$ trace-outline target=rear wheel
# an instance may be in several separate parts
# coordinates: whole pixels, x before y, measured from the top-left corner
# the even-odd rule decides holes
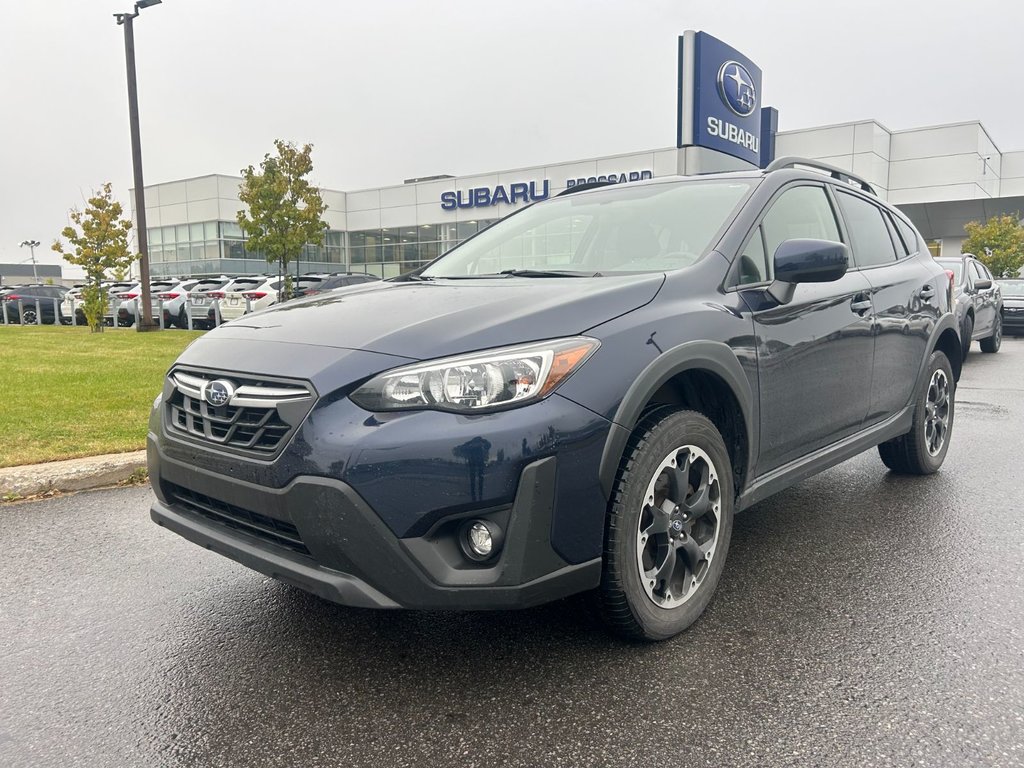
[[[999,351],[1001,345],[1002,331],[1002,319],[1000,315],[997,315],[993,327],[992,334],[988,337],[981,340],[980,345],[981,350],[986,353],[995,353]]]
[[[935,473],[942,464],[948,449],[954,417],[955,394],[953,374],[948,359],[942,351],[934,351],[931,356],[923,390],[918,392],[911,431],[879,445],[878,450],[883,463],[895,473],[921,475]]]
[[[733,507],[732,467],[722,437],[711,421],[697,412],[663,408],[651,413],[634,431],[620,465],[607,520],[603,573],[599,596],[604,622],[614,632],[633,639],[656,640],[668,639],[689,627],[704,612],[721,576],[731,535]]]
[[[962,351],[963,360],[966,361],[972,342],[972,338],[974,326],[974,322],[973,317],[967,316],[965,320],[963,330],[961,335]]]
[[[25,325],[34,325],[39,323],[39,319],[35,309],[24,309],[21,316],[21,322]]]

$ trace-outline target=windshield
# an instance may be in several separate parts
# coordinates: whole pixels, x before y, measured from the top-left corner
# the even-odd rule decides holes
[[[668,271],[691,265],[713,246],[712,239],[750,189],[753,181],[729,179],[692,181],[635,186],[618,186],[592,193],[577,193],[538,204],[500,221],[453,250],[420,273],[425,278],[462,278],[496,274],[512,270],[550,271],[577,274]]]
[[[1024,280],[999,280],[998,284],[1004,296],[1024,297]]]

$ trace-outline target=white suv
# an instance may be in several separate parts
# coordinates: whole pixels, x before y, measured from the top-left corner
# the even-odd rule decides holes
[[[258,311],[269,307],[277,303],[280,288],[284,280],[275,277],[256,275],[236,278],[219,291],[212,291],[207,294],[210,298],[219,299],[220,319],[225,322],[242,317],[248,311]]]

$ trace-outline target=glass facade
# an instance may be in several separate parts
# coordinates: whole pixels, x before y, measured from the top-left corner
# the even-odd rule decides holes
[[[367,271],[387,277],[399,275],[424,265],[462,241],[493,223],[495,219],[455,223],[420,225],[348,232],[348,251],[353,271]]]
[[[289,266],[289,272],[365,272],[384,278],[396,276],[424,265],[457,244],[493,223],[496,218],[455,223],[423,225],[348,232],[328,229],[322,246],[305,245],[301,258]],[[248,250],[242,230],[236,222],[209,221],[148,229],[150,268],[152,276],[200,276],[204,275],[270,273],[275,267],[268,264],[262,253]]]

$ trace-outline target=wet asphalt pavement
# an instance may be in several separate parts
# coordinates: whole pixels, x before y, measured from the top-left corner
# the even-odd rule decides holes
[[[186,542],[149,522],[149,489],[120,489],[0,507],[0,765],[405,766],[855,765],[859,766],[1024,765],[1024,482],[1024,340],[1008,339],[999,355],[972,353],[958,392],[952,447],[940,474],[923,479],[888,476],[874,450],[768,500],[738,517],[723,583],[705,616],[685,635],[658,645],[631,645],[609,637],[591,620],[580,598],[519,613],[435,614],[355,610],[329,605]]]

